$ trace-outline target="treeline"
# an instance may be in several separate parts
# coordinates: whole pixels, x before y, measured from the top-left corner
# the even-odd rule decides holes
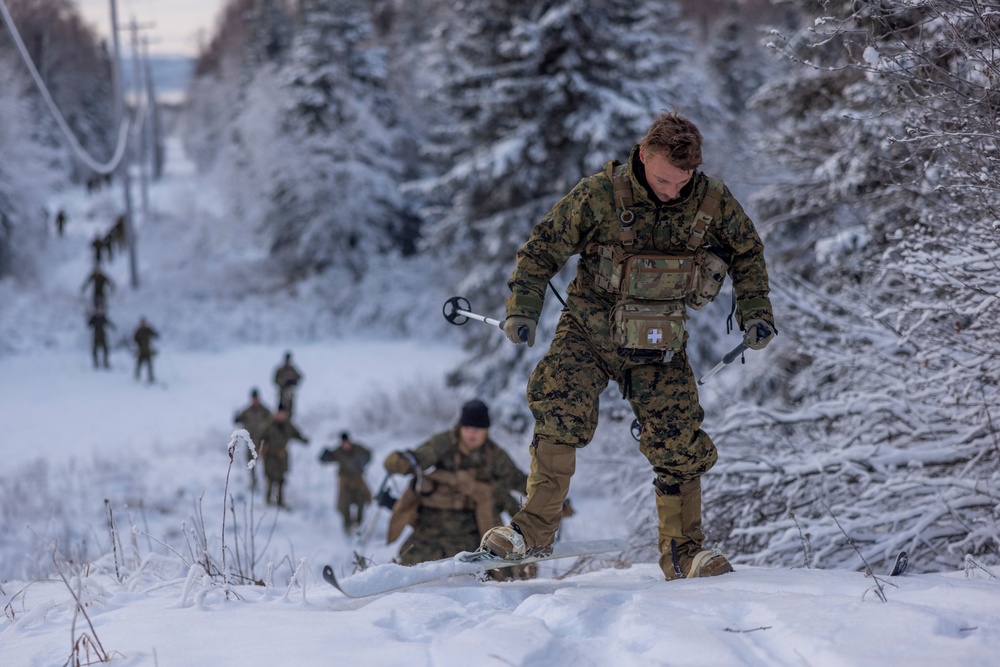
[[[234,0],[199,65],[187,137],[201,164],[228,180],[236,207],[292,277],[341,270],[350,282],[386,256],[419,253],[453,266],[456,291],[483,305],[501,302],[514,252],[536,220],[581,177],[625,152],[659,108],[677,108],[700,122],[710,150],[708,166],[750,204],[768,247],[779,336],[765,363],[717,377],[719,386],[704,395],[722,461],[707,481],[706,524],[737,559],[765,564],[823,566],[860,564],[848,536],[875,564],[905,546],[916,569],[959,564],[963,556],[995,556],[998,545],[1000,445],[997,379],[1000,375],[997,178],[997,14],[977,2],[878,0],[781,3],[768,32],[737,16],[738,3],[726,3],[711,28],[682,2],[365,2],[361,0]],[[523,384],[540,351],[514,348],[484,330],[469,335],[469,358],[451,379],[478,388],[509,420],[524,415]],[[638,553],[651,549],[652,494],[646,462],[619,453],[635,450],[624,428],[604,429],[592,445],[610,461],[606,482],[624,495]],[[716,337],[699,328],[692,357],[701,363]],[[624,418],[611,390],[603,412],[605,425]],[[559,304],[547,307],[539,330],[552,330]]]
[[[68,183],[82,183],[92,175],[74,159],[35,86],[7,29],[0,31],[0,136],[0,277],[20,270],[29,271],[34,248],[46,232],[47,224],[55,213],[45,209],[53,194]],[[109,50],[83,22],[72,0],[7,0],[6,4],[30,56],[70,127],[88,152],[102,159],[109,158],[117,135],[114,121]]]

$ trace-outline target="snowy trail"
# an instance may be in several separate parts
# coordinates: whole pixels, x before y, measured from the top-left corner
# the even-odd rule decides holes
[[[32,285],[0,283],[0,449],[5,465],[0,482],[0,660],[3,667],[37,667],[66,664],[74,641],[91,632],[64,584],[54,576],[53,550],[75,561],[73,580],[101,645],[121,667],[391,665],[453,667],[475,665],[772,667],[995,666],[1000,651],[1000,582],[983,569],[903,576],[886,584],[886,603],[872,592],[874,581],[858,572],[736,567],[736,572],[716,579],[665,582],[656,563],[599,564],[599,569],[567,576],[571,563],[543,562],[536,580],[498,583],[462,577],[363,600],[347,600],[319,577],[325,563],[347,576],[356,557],[389,563],[400,546],[384,544],[387,512],[371,508],[372,538],[367,542],[344,535],[334,510],[335,471],[317,461],[320,450],[345,428],[372,449],[378,463],[393,449],[411,447],[453,423],[462,396],[446,386],[445,375],[463,360],[462,346],[430,327],[423,338],[376,336],[353,320],[334,334],[316,293],[282,291],[267,276],[247,289],[262,265],[252,239],[234,238],[222,204],[185,162],[174,160],[151,194],[157,216],[142,228],[143,288],[132,291],[123,261],[110,266],[121,287],[110,303],[112,319],[127,333],[141,312],[164,332],[156,365],[161,383],[150,387],[133,379],[131,353],[119,346],[112,351],[110,372],[92,370],[79,287],[90,260],[85,242],[114,212],[113,199],[76,196],[68,237],[50,240],[43,259],[46,269]],[[289,349],[305,375],[295,419],[313,441],[309,446],[291,445],[290,511],[275,512],[251,492],[241,453],[231,470],[226,452],[234,412],[245,404],[252,385],[273,405],[271,373]],[[592,466],[581,465],[570,491],[577,514],[563,525],[566,540],[621,537],[618,510],[587,477]],[[218,563],[225,520],[229,563],[240,552],[245,573],[267,585],[226,587],[200,569],[206,552]],[[528,436],[497,429],[494,437],[526,469]],[[121,551],[112,550],[105,499],[114,513]],[[367,475],[373,488],[384,476],[377,462]],[[205,545],[195,544],[202,524]],[[425,319],[440,324],[437,310]]]

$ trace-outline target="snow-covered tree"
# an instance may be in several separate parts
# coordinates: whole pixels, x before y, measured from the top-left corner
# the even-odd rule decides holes
[[[499,317],[517,248],[526,240],[531,228],[580,178],[597,172],[607,159],[623,159],[659,109],[677,107],[695,116],[706,109],[699,96],[702,81],[684,65],[692,49],[674,2],[623,2],[589,3],[573,0],[542,2],[501,2],[483,0],[461,3],[442,43],[448,48],[438,99],[446,101],[449,124],[435,133],[437,140],[427,153],[440,166],[441,175],[413,187],[426,201],[424,245],[468,276],[455,288],[479,310]],[[522,397],[525,380],[540,351],[513,348],[496,331],[482,331],[469,337],[470,362],[455,374],[454,381],[475,384],[483,395],[496,396],[511,388],[500,411],[527,413]],[[552,330],[558,308],[548,308],[541,327]]]
[[[781,120],[765,140],[794,176],[759,198],[769,237],[780,241],[773,272],[780,335],[770,363],[716,427],[717,441],[729,450],[710,515],[732,551],[755,562],[815,565],[858,565],[848,535],[874,565],[905,546],[915,567],[955,566],[965,553],[996,553],[1000,500],[994,489],[1000,472],[1000,431],[997,426],[1000,341],[994,333],[1000,309],[1000,246],[997,232],[995,51],[998,43],[994,13],[978,3],[877,1],[823,3],[818,14],[809,11],[816,3],[804,3],[806,29],[777,44],[802,67],[758,94],[758,101],[779,108]]]
[[[271,113],[276,125],[272,128],[249,128],[261,134],[246,135],[241,139],[249,144],[273,134],[264,156],[269,162],[261,190],[266,196],[260,224],[269,241],[271,251],[289,275],[302,275],[335,267],[358,279],[372,260],[373,253],[411,252],[415,230],[396,186],[403,168],[396,156],[398,138],[394,104],[385,91],[386,64],[382,50],[372,40],[372,18],[366,3],[359,0],[308,0],[299,6],[299,24],[286,61],[271,82],[275,103]]]
[[[36,247],[45,236],[53,211],[45,210],[52,195],[64,182],[86,175],[50,114],[7,30],[0,31],[0,197],[0,276],[30,271]],[[83,23],[74,6],[67,0],[8,0],[6,4],[29,55],[68,124],[86,150],[99,159],[108,159],[117,133],[113,121],[108,57],[93,33]]]

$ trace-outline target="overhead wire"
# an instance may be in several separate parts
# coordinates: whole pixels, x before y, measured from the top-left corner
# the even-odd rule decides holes
[[[44,81],[40,75],[27,50],[4,0],[0,0],[0,14],[20,55],[61,131],[78,157],[90,170],[103,175],[111,174],[116,170],[124,156],[127,146],[131,122],[127,116],[123,116],[118,132],[117,144],[111,159],[106,162],[101,162],[94,158],[82,145],[68,124],[52,97]]]

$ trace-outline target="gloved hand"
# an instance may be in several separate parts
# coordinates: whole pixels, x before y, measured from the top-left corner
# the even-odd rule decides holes
[[[775,332],[773,326],[767,322],[759,319],[750,319],[745,322],[745,327],[744,342],[750,349],[759,350],[763,349],[775,336]]]
[[[384,462],[384,467],[387,472],[394,474],[407,474],[413,471],[416,466],[416,459],[410,452],[392,451],[386,458]]]
[[[508,339],[515,344],[526,342],[528,347],[532,347],[535,339],[535,331],[537,322],[530,318],[522,316],[511,316],[504,321],[503,330]],[[521,339],[519,335],[519,331],[522,327],[526,327],[527,331],[527,336],[526,341]]]

